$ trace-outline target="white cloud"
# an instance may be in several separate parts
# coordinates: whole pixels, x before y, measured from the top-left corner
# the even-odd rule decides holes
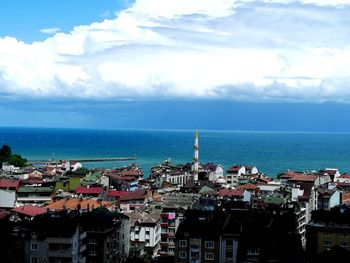
[[[45,28],[40,30],[41,33],[48,34],[52,35],[57,33],[61,31],[61,28],[57,27],[53,27],[49,28]]]
[[[44,41],[26,44],[12,37],[0,38],[0,93],[16,96],[132,99],[155,98],[218,98],[257,101],[339,101],[350,102],[349,72],[350,64],[350,39],[349,18],[350,2],[343,0],[290,0],[266,0],[254,1],[204,0],[200,1],[178,0],[138,0],[131,7],[119,13],[115,19],[84,26],[77,26],[70,34],[57,33]]]

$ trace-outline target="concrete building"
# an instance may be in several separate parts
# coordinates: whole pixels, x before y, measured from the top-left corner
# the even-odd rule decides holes
[[[175,234],[177,230],[180,223],[183,219],[184,212],[187,208],[191,207],[194,201],[198,199],[199,196],[195,194],[173,193],[163,196],[163,202],[161,215],[161,240],[160,245],[161,247],[159,253],[162,258],[168,258],[172,262],[175,255]]]
[[[311,221],[307,224],[306,231],[307,243],[306,248],[307,254],[307,258],[309,262],[320,262],[322,258],[322,254],[330,250],[335,247],[340,247],[349,250],[350,248],[350,209],[347,207],[336,207],[329,210],[321,210],[313,211]],[[334,262],[345,262],[343,261],[336,261],[334,257]]]
[[[51,263],[71,263],[86,262],[86,259],[84,255],[86,250],[86,232],[81,230],[77,214],[67,214],[69,213],[54,214],[48,213],[34,218],[34,220],[30,223],[27,234],[25,238],[25,262],[36,263],[50,262]]]
[[[33,185],[29,186],[20,186],[17,192],[17,205],[27,204],[30,203],[43,204],[47,202],[51,201],[54,188],[55,187],[49,186],[51,187],[43,186],[36,186]]]
[[[303,262],[303,252],[299,235],[296,231],[296,223],[294,209],[284,208],[277,208],[261,210],[252,210],[245,208],[243,203],[239,202],[225,202],[222,199],[217,205],[211,206],[203,205],[200,209],[194,208],[187,211],[183,221],[180,225],[176,234],[176,239],[175,262],[186,262],[190,263],[209,262],[231,263],[240,262]]]
[[[86,258],[86,262],[91,263],[95,262],[108,263],[114,263],[123,262],[124,258],[129,255],[129,218],[119,213],[110,211],[105,208],[98,208],[94,210],[83,214],[80,219],[82,228],[87,234],[86,241],[87,251]]]

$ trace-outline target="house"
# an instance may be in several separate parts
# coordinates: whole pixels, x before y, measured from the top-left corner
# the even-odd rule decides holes
[[[10,179],[0,179],[0,189],[4,190],[8,190],[17,191],[19,187],[20,183],[20,180]]]
[[[320,169],[319,174],[331,176],[330,177],[333,182],[337,177],[341,176],[341,175],[338,169],[336,168],[327,168],[322,170],[321,171]]]
[[[276,191],[280,191],[282,189],[282,185],[281,181],[270,181],[270,182],[266,184],[261,184],[259,183],[256,185],[259,189],[260,195],[264,196],[271,195]]]
[[[246,166],[245,165],[246,175],[255,175],[259,174],[259,171],[257,167],[253,166]]]
[[[25,219],[31,220],[35,216],[47,213],[48,210],[42,207],[35,206],[29,205],[23,205],[25,206],[17,207],[11,210],[12,213],[15,218],[22,219],[22,220]]]
[[[222,165],[220,165],[212,163],[209,163],[205,164],[200,164],[201,170],[201,172],[205,172],[208,176],[207,176],[209,181],[216,182],[218,179],[223,177],[224,175],[224,169]]]
[[[117,190],[126,191],[133,191],[137,189],[138,187],[138,181],[135,177],[131,176],[121,176],[117,174],[110,174],[109,177],[109,183],[110,187],[112,187]]]
[[[92,187],[88,186],[84,187],[82,186],[78,186],[75,191],[77,193],[75,194],[82,195],[84,197],[100,197],[102,194],[104,190],[103,187]]]
[[[236,186],[240,177],[247,174],[246,166],[236,165],[230,166],[226,173],[226,178],[225,178],[228,184],[232,187]]]
[[[234,200],[246,202],[250,202],[251,200],[251,196],[252,196],[250,192],[244,189],[234,189],[224,188],[219,191],[219,196],[225,198],[229,198]]]
[[[132,210],[139,208],[144,208],[147,200],[147,194],[144,190],[138,189],[138,190],[127,192],[129,193],[120,197],[120,207],[123,211],[128,212],[131,210]]]
[[[346,174],[343,174],[335,178],[334,177],[334,182],[345,183],[350,183],[350,175],[345,173]]]
[[[248,184],[245,184],[237,186],[237,189],[240,189],[249,191],[251,194],[252,195],[257,195],[259,191],[259,189],[256,185],[251,183],[246,183]]]
[[[157,188],[161,188],[165,181],[166,182],[167,182],[180,187],[184,186],[187,182],[193,178],[193,174],[191,172],[192,166],[193,165],[189,163],[185,165],[178,164],[178,165],[173,164],[170,160],[165,160],[162,164],[156,165],[152,167],[151,166],[150,177],[151,179],[156,180],[154,184]]]
[[[120,203],[120,198],[123,196],[127,195],[130,192],[126,191],[122,191],[111,189],[109,191],[108,189],[107,196],[108,200],[112,201],[116,201],[119,205]]]
[[[20,169],[20,167],[16,167],[13,165],[9,165],[9,164],[4,162],[3,164],[2,162],[2,167],[1,169],[6,172],[18,172]]]
[[[97,208],[103,207],[111,211],[115,211],[115,204],[112,202],[105,201],[99,200],[95,198],[73,198],[65,199],[65,198],[51,203],[45,206],[45,209],[54,210],[52,211],[72,210],[72,211],[76,210],[81,211],[91,211]]]
[[[333,207],[338,206],[341,202],[341,195],[340,193],[335,186],[331,185],[317,188],[317,199],[318,197],[317,204],[317,209],[320,209],[329,210]]]
[[[48,187],[43,186],[39,185],[29,185],[31,186],[25,185],[27,186],[22,186],[18,188],[17,195],[17,204],[26,204],[30,203],[43,204],[47,202],[51,201],[53,190],[54,189],[52,186]]]

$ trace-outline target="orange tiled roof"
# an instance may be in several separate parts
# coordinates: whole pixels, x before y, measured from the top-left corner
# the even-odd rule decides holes
[[[113,202],[101,201],[99,202],[95,199],[86,199],[72,198],[70,199],[63,199],[52,203],[44,207],[47,209],[61,210],[65,209],[76,210],[78,210],[78,208],[79,204],[81,209],[87,209],[88,207],[91,209],[101,207],[109,207],[113,206]]]

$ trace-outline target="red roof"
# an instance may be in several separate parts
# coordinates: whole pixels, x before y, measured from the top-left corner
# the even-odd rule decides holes
[[[221,196],[234,197],[243,197],[244,195],[245,190],[243,189],[230,189],[224,188],[219,191],[219,195]]]
[[[236,188],[240,189],[251,190],[256,190],[257,188],[257,186],[253,184],[249,183],[247,184],[241,185]]]
[[[231,166],[228,170],[228,172],[237,172],[244,166],[240,166],[234,165],[236,166]]]
[[[138,200],[145,199],[146,197],[146,193],[142,189],[138,189],[134,191],[129,191],[126,195],[122,196],[121,199],[122,200],[126,201],[127,200]]]
[[[127,176],[122,176],[115,174],[110,174],[110,178],[111,177],[114,179],[125,181],[135,181],[135,177]]]
[[[127,191],[109,190],[107,195],[110,197],[119,197],[127,195],[129,192]]]
[[[122,171],[121,170],[120,175],[125,176],[143,176],[143,172],[140,170],[124,170],[126,171]]]
[[[323,169],[325,170],[320,170],[320,173],[328,173],[328,175],[333,176],[338,172],[338,169]]]
[[[76,193],[79,194],[100,194],[103,190],[103,188],[101,187],[84,187],[78,186],[76,189]]]
[[[299,171],[286,171],[285,173],[281,175],[281,178],[284,179],[288,179],[294,176],[299,175],[304,175],[304,173]]]
[[[290,181],[307,182],[312,182],[317,181],[315,180],[319,177],[318,176],[312,175],[297,175],[293,176],[290,180]]]
[[[336,178],[350,179],[350,175],[348,174],[344,174],[338,177]]]
[[[338,182],[336,183],[337,187],[346,188],[350,188],[350,183],[342,183]]]
[[[34,216],[42,214],[47,213],[47,209],[43,208],[44,207],[39,207],[30,205],[26,205],[24,206],[15,208],[11,210],[19,214],[23,214],[24,215],[33,217]]]
[[[5,179],[0,179],[0,189],[4,189],[15,188],[17,190],[19,186],[20,181],[19,180]]]

